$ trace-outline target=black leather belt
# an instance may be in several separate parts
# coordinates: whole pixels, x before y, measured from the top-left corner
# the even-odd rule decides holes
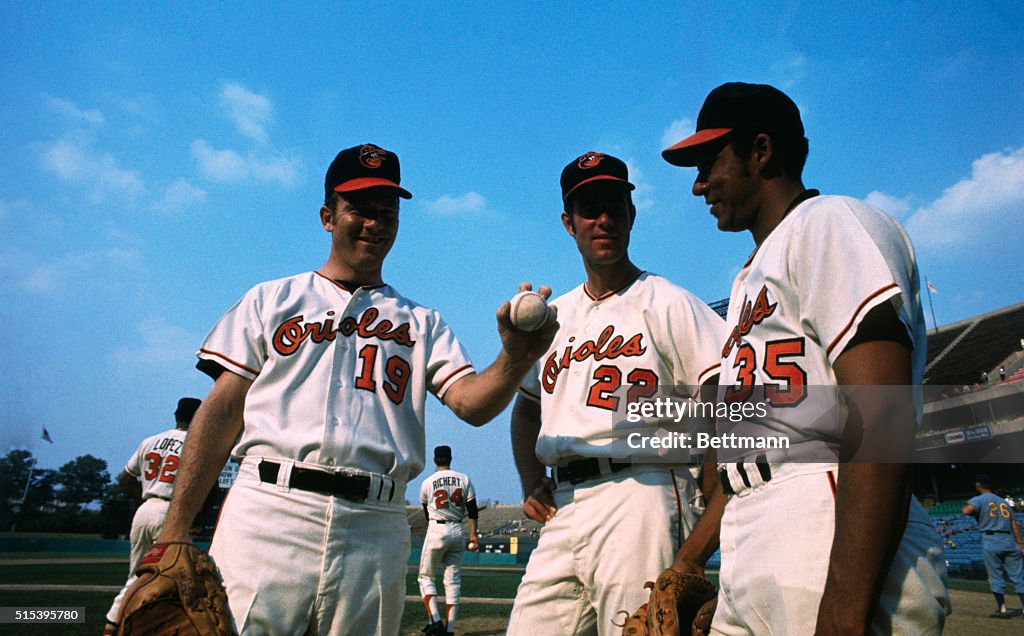
[[[447,520],[435,519],[434,518],[433,522],[441,524],[447,524],[448,522]]]
[[[587,458],[570,461],[565,464],[557,466],[554,471],[556,482],[561,483],[568,482],[572,484],[578,484],[601,475],[601,460],[597,458]],[[612,473],[631,467],[633,463],[627,462],[619,462],[609,461],[608,465]]]
[[[1004,533],[1006,534],[1010,534],[1010,531],[983,531],[983,534],[988,535],[999,534]]]
[[[287,486],[290,488],[335,496],[356,502],[366,501],[370,494],[371,477],[365,475],[355,475],[329,472],[293,466]],[[262,482],[276,484],[280,469],[280,464],[266,460],[261,460],[258,466],[259,477]],[[395,489],[395,482],[391,480],[390,490],[386,499],[390,501]],[[381,498],[385,481],[381,481],[380,492],[376,493],[376,497]]]
[[[750,489],[751,483],[746,471],[746,467],[752,466],[756,466],[758,472],[761,479],[761,483],[766,483],[770,481],[772,477],[770,467],[764,454],[757,455],[753,464],[749,463],[738,462],[735,464],[740,477],[745,487]],[[723,492],[727,495],[735,495],[736,491],[730,482],[728,476],[728,471],[724,468],[720,468],[719,471],[720,480]]]

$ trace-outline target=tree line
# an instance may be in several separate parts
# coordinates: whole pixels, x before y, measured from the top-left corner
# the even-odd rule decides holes
[[[0,531],[88,533],[99,533],[109,536],[126,532],[131,520],[132,502],[109,473],[106,461],[88,454],[77,457],[57,469],[41,468],[30,451],[18,449],[9,452],[0,459]]]

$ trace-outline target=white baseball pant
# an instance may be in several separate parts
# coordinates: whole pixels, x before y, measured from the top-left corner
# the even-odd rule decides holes
[[[444,566],[443,584],[445,591],[446,605],[457,605],[461,599],[461,564],[466,545],[466,540],[463,523],[449,521],[443,524],[430,520],[421,553],[418,581],[421,597],[438,596],[434,580],[439,564]]]
[[[724,635],[773,634],[796,636],[813,634],[827,574],[834,531],[836,503],[828,476],[820,464],[772,464],[772,480],[740,491],[729,500],[722,520],[720,538],[722,561],[718,602],[711,633]],[[940,635],[949,606],[944,553],[933,524],[915,498],[903,538],[886,579],[877,611],[871,622],[871,634]]]
[[[338,497],[286,488],[291,462],[275,459],[282,464],[277,484],[260,482],[257,470],[259,458],[245,458],[224,504],[209,553],[222,574],[235,629],[242,635],[316,634],[392,636],[398,634],[404,603],[406,570],[410,547],[410,532],[404,509],[404,483],[397,484],[395,502],[368,501],[360,504]]]
[[[554,494],[558,512],[542,528],[538,545],[531,555],[526,572],[517,592],[507,632],[508,636],[569,635],[598,634],[602,636],[622,633],[612,620],[621,621],[620,609],[630,613],[647,601],[649,594],[643,583],[654,580],[672,562],[681,543],[695,522],[693,503],[696,497],[695,481],[686,469],[672,471],[663,466],[638,466],[576,485],[561,483]]]

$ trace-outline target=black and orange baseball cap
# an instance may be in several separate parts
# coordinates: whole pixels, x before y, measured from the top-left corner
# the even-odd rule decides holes
[[[597,152],[587,152],[569,163],[562,171],[561,181],[562,198],[564,202],[576,189],[585,184],[600,180],[608,180],[622,183],[630,192],[636,188],[628,179],[628,170],[626,164],[621,160],[608,154]]]
[[[327,171],[325,179],[325,194],[332,192],[351,192],[376,187],[390,187],[396,189],[400,197],[411,200],[412,194],[400,186],[400,163],[397,154],[383,149],[373,144],[363,144],[340,151]]]
[[[775,136],[800,139],[804,138],[804,129],[799,110],[794,102],[780,90],[769,85],[732,82],[721,85],[709,93],[698,115],[695,133],[662,151],[663,158],[671,164],[686,167],[695,166],[699,156],[710,144],[721,143],[728,134],[736,130],[757,133],[767,133]]]

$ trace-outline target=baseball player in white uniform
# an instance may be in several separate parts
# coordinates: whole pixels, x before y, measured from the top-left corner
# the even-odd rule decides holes
[[[186,397],[179,400],[174,414],[176,427],[147,438],[141,442],[119,477],[119,483],[123,490],[136,500],[141,502],[134,516],[130,533],[131,547],[129,571],[129,577],[125,585],[115,598],[106,616],[107,622],[104,634],[116,633],[118,613],[126,591],[137,578],[134,573],[144,555],[153,544],[162,528],[174,488],[178,470],[180,453],[193,417],[201,402],[197,398]]]
[[[421,487],[419,497],[428,525],[421,553],[418,579],[420,590],[430,621],[423,633],[430,636],[454,634],[460,600],[462,558],[465,550],[475,551],[478,546],[477,530],[478,510],[475,490],[467,475],[451,470],[452,455],[450,446],[442,445],[434,448],[434,462],[438,470],[425,479]],[[437,591],[434,578],[440,565],[444,566],[445,611],[443,619],[437,604]],[[462,521],[468,517],[468,534]]]
[[[588,152],[569,163],[562,172],[563,225],[580,253],[587,276],[583,284],[554,301],[561,326],[553,343],[520,389],[512,419],[513,448],[523,488],[525,514],[544,524],[515,600],[508,629],[510,635],[617,633],[618,611],[631,610],[646,600],[644,585],[667,566],[699,513],[698,488],[685,461],[667,461],[656,449],[635,449],[617,427],[624,404],[655,395],[660,385],[695,388],[717,377],[724,323],[703,301],[656,274],[641,270],[629,259],[628,246],[635,215],[626,163],[605,153]]]
[[[340,151],[327,172],[320,221],[331,237],[330,257],[321,269],[257,285],[220,319],[201,346],[198,367],[217,379],[195,420],[182,460],[178,486],[160,541],[188,540],[188,526],[229,453],[241,462],[238,476],[225,501],[210,551],[222,574],[235,627],[242,634],[397,634],[403,609],[406,565],[410,547],[409,527],[404,512],[405,486],[424,467],[424,407],[428,390],[465,421],[480,426],[505,408],[525,373],[548,346],[558,322],[532,334],[516,330],[509,322],[507,301],[496,314],[502,347],[494,364],[477,374],[456,336],[436,311],[419,305],[383,281],[382,266],[398,231],[399,199],[412,197],[401,185],[398,156],[373,144],[365,144]]]
[[[699,168],[692,192],[705,200],[722,231],[750,231],[757,247],[733,282],[727,321],[729,334],[721,351],[720,401],[765,400],[769,405],[768,416],[757,422],[764,431],[790,431],[791,448],[776,452],[718,450],[719,485],[709,495],[708,509],[671,566],[678,571],[699,571],[719,542],[723,557],[713,634],[939,634],[949,607],[942,545],[926,513],[910,493],[909,465],[917,413],[911,387],[921,382],[926,354],[918,272],[909,237],[894,219],[856,199],[821,195],[805,188],[800,178],[808,147],[798,109],[786,95],[771,86],[731,83],[712,90],[699,113],[696,133],[662,152],[669,163]]]

